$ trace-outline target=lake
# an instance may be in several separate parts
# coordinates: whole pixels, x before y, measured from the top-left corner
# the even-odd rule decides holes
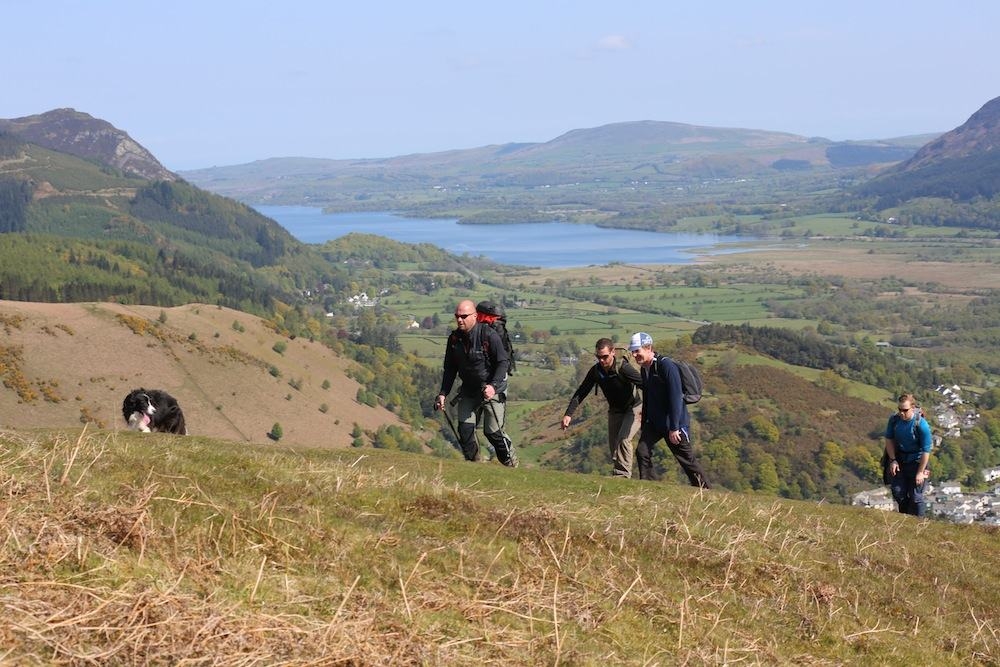
[[[430,243],[456,255],[484,256],[502,264],[554,268],[564,268],[608,264],[613,262],[655,264],[686,264],[694,262],[700,256],[745,251],[754,237],[609,229],[590,225],[557,222],[477,225],[463,225],[454,220],[409,218],[386,213],[358,213],[324,214],[320,208],[301,206],[256,206],[256,210],[277,222],[302,243],[317,244],[354,232],[375,234],[406,243]],[[737,248],[727,244],[744,244]]]

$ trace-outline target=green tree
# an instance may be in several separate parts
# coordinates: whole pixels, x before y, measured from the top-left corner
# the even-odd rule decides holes
[[[828,441],[822,445],[818,454],[818,462],[823,479],[829,482],[835,480],[839,475],[845,457],[842,449],[836,442]]]
[[[848,385],[847,381],[830,368],[821,372],[815,381],[815,383],[818,387],[826,389],[834,393],[841,394],[845,393]]]
[[[774,457],[769,454],[765,454],[758,462],[756,468],[756,473],[752,484],[754,489],[761,492],[771,494],[776,494],[780,487],[780,483],[775,462]]]
[[[364,437],[365,433],[363,428],[359,424],[355,422],[352,429],[351,434],[352,439],[351,446],[357,448],[363,447],[365,443]]]
[[[770,443],[777,443],[780,439],[780,430],[774,423],[762,415],[755,415],[750,419],[749,423],[751,431],[754,435]]]
[[[932,471],[935,478],[941,481],[955,481],[965,479],[969,471],[965,464],[961,447],[956,439],[945,438],[935,453],[931,465]]]
[[[881,466],[879,462],[880,454],[874,454],[870,446],[863,444],[857,444],[847,449],[844,460],[846,466],[856,475],[863,480],[871,482],[881,482]]]
[[[745,480],[740,470],[740,441],[737,435],[731,433],[711,440],[704,446],[703,453],[706,463],[707,473],[713,481],[727,488],[738,491],[745,489]]]

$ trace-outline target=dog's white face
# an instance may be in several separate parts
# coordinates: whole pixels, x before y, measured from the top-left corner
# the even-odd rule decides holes
[[[149,424],[150,420],[149,414],[137,411],[132,413],[128,420],[128,425],[130,429],[145,432],[150,432]]]
[[[129,429],[145,432],[150,432],[151,416],[156,413],[156,408],[153,404],[149,395],[145,393],[139,393],[134,396],[134,410],[127,420]]]

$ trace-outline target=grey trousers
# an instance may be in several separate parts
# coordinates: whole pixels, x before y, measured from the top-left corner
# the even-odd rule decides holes
[[[477,424],[481,421],[484,435],[493,447],[500,463],[509,466],[517,466],[517,458],[511,441],[504,431],[505,417],[505,401],[502,396],[496,396],[488,402],[479,397],[460,396],[455,406],[461,447],[464,457],[471,462],[479,458],[479,445],[475,435]]]
[[[608,411],[608,443],[613,465],[613,475],[627,478],[631,477],[635,449],[634,440],[641,426],[641,403],[625,412]]]

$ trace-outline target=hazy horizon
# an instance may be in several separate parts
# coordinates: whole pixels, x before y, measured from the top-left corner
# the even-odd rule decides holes
[[[125,131],[173,171],[239,164],[275,157],[378,158],[513,143],[548,141],[570,130],[641,120],[783,132],[838,141],[880,139],[944,132],[956,127],[997,94],[988,64],[1000,62],[1000,41],[992,36],[1000,15],[1000,3],[975,0],[955,6],[962,14],[942,14],[941,5],[924,0],[900,5],[849,0],[830,6],[777,1],[761,5],[741,3],[665,3],[645,0],[614,7],[596,1],[532,3],[517,0],[494,7],[444,0],[432,4],[346,5],[308,0],[284,5],[260,1],[206,3],[178,0],[166,11],[161,6],[112,0],[98,4],[52,0],[42,21],[34,4],[17,1],[5,7],[7,52],[26,55],[23,65],[8,68],[0,118],[16,118],[67,106],[107,121]]]

